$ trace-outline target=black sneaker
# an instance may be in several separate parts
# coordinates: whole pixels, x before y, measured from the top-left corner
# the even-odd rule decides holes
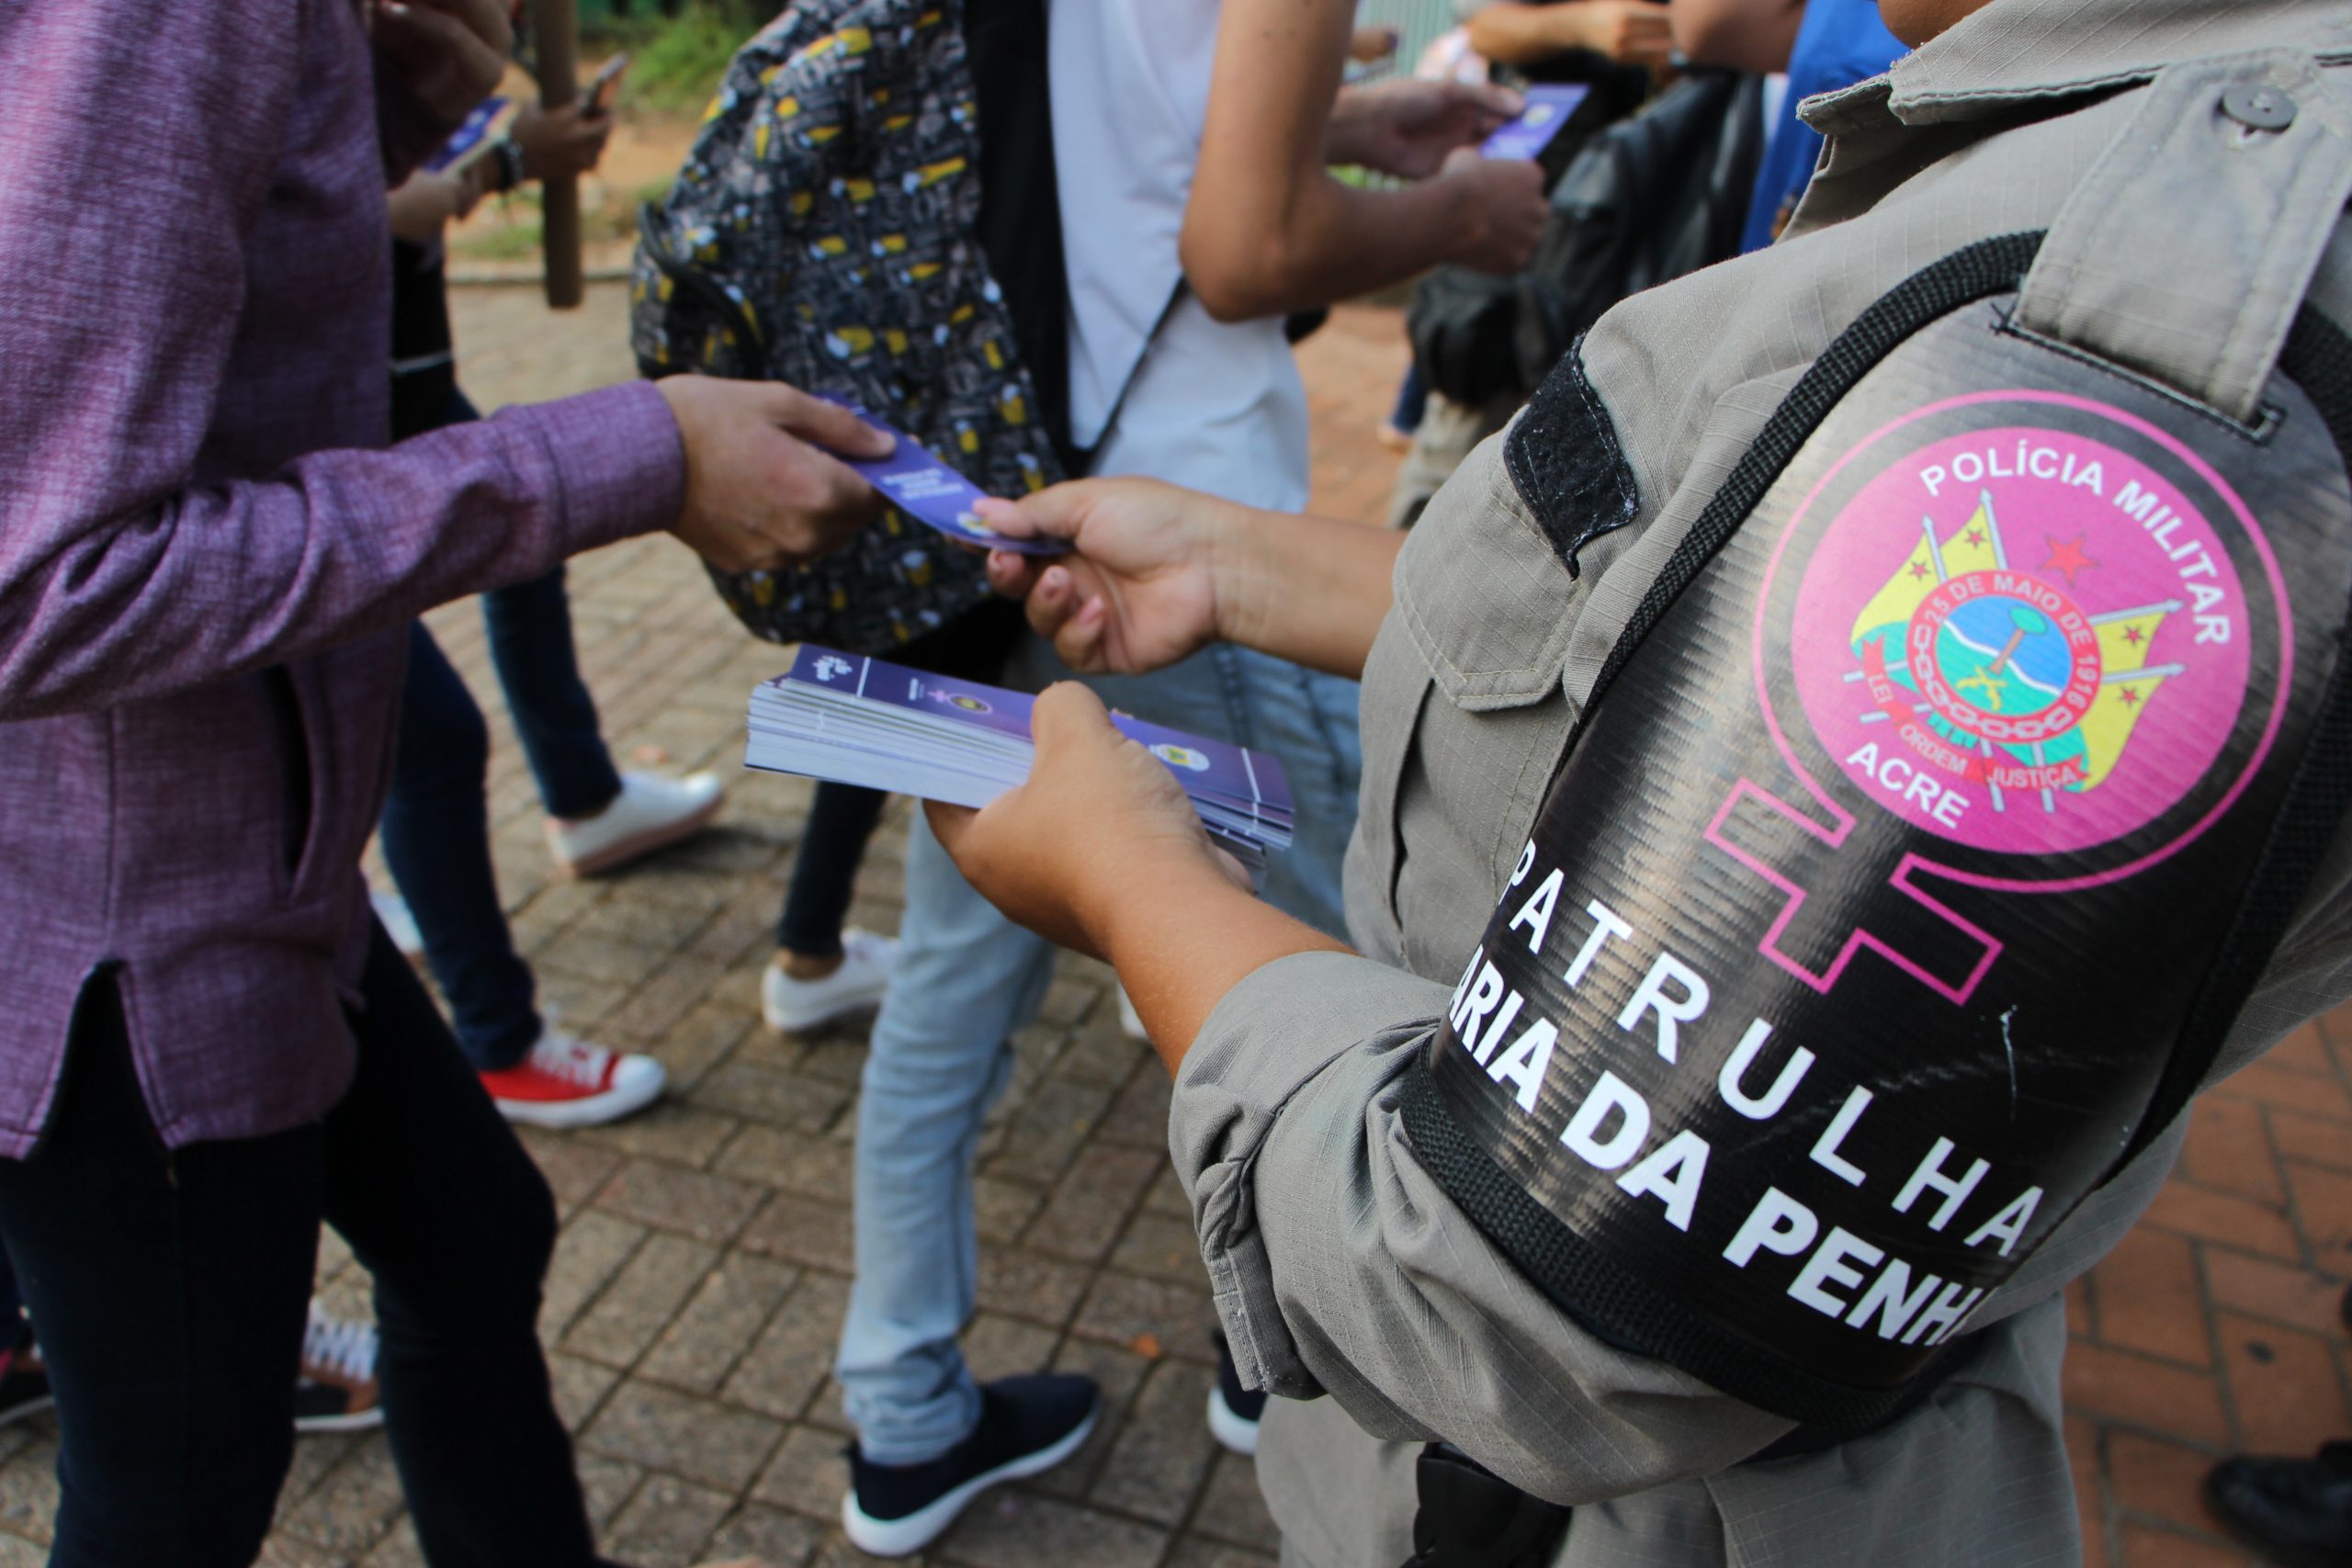
[[[1206,1418],[1213,1436],[1227,1450],[1243,1457],[1253,1457],[1257,1448],[1260,1422],[1269,1396],[1261,1391],[1248,1390],[1242,1384],[1236,1363],[1221,1333],[1216,1337],[1220,1360],[1218,1380],[1207,1401]]]
[[[2233,1536],[2258,1548],[2270,1561],[2294,1568],[2337,1568],[2352,1560],[2352,1443],[2335,1442],[2324,1445],[2313,1460],[2238,1457],[2222,1461],[2209,1473],[2205,1485],[2208,1502]]]
[[[854,1446],[850,1451],[852,1486],[842,1504],[842,1527],[853,1544],[870,1555],[897,1558],[919,1551],[944,1532],[965,1506],[990,1485],[1042,1472],[1069,1458],[1087,1438],[1101,1412],[1101,1393],[1091,1379],[1074,1374],[1038,1374],[1006,1379],[983,1386],[981,1416],[971,1435],[940,1459],[913,1465],[889,1466],[872,1463]]]
[[[13,1350],[0,1352],[0,1427],[53,1408],[54,1401],[46,1368],[35,1342],[28,1339]]]

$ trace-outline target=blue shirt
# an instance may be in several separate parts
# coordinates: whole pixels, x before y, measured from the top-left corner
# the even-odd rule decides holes
[[[1744,253],[1771,243],[1785,210],[1792,208],[1811,178],[1824,144],[1823,137],[1795,117],[1795,107],[1806,97],[1844,88],[1884,73],[1907,49],[1885,28],[1874,0],[1810,0],[1792,50],[1783,119],[1772,134],[1761,162],[1742,242]]]

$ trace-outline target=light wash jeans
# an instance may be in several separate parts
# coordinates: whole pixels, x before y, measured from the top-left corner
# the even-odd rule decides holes
[[[835,1368],[865,1459],[892,1466],[936,1459],[968,1435],[978,1419],[979,1395],[956,1339],[975,1307],[977,1249],[972,1158],[987,1110],[1011,1077],[1011,1034],[1033,1018],[1050,979],[1054,948],[1006,920],[968,886],[919,816],[908,849],[900,953],[876,1021],[863,1077],[854,1156],[855,1278]],[[1343,931],[1340,867],[1356,813],[1360,764],[1356,684],[1222,644],[1155,675],[1089,680],[1109,705],[1141,717],[1269,751],[1282,760],[1293,792],[1298,828],[1293,848],[1272,856],[1264,896],[1278,907],[1335,934]],[[1033,638],[1009,680],[1032,686],[1069,673]]]

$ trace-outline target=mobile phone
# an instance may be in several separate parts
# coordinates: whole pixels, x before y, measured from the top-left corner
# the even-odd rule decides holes
[[[622,80],[631,62],[629,52],[623,51],[615,54],[605,62],[582,93],[581,108],[583,115],[592,118],[601,116],[610,111],[616,102]]]

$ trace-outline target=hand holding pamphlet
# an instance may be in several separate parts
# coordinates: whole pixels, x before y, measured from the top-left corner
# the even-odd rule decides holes
[[[875,461],[835,453],[838,458],[878,490],[898,508],[952,539],[983,548],[1033,555],[1063,554],[1071,547],[1065,541],[1038,538],[1014,538],[998,534],[980,521],[974,503],[986,498],[984,492],[904,433],[848,400],[818,394],[821,400],[846,410],[868,424],[892,437],[895,444],[888,457]]]
[[[1034,759],[1030,695],[803,644],[790,671],[756,688],[751,699],[746,765],[979,808],[1026,780]],[[1280,762],[1266,754],[1113,714],[1113,724],[1163,762],[1187,792],[1210,835],[1256,874],[1271,852],[1290,846],[1293,803]]]
[[[1522,89],[1526,107],[1519,117],[1492,132],[1481,146],[1481,156],[1492,159],[1536,160],[1591,91],[1589,85],[1577,84],[1535,84]]]
[[[458,174],[489,153],[516,116],[516,106],[505,96],[492,96],[479,104],[438,148],[424,161],[423,167],[435,173]]]

